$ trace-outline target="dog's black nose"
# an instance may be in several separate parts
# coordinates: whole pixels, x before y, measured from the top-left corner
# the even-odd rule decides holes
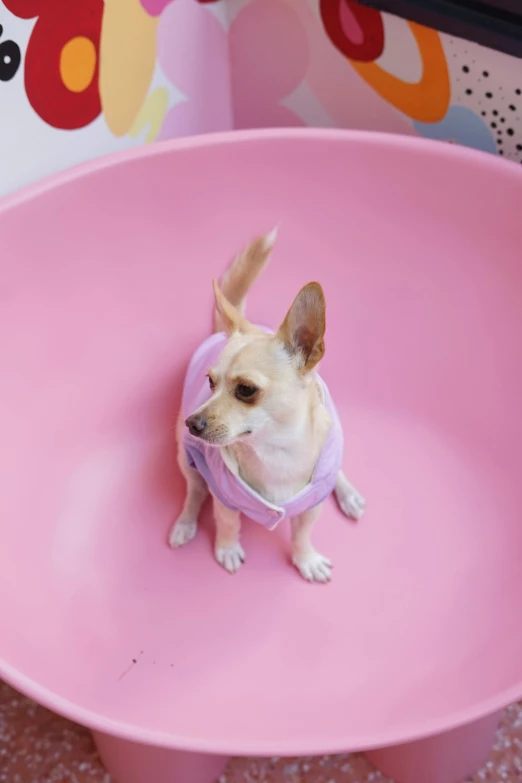
[[[203,416],[197,415],[191,415],[185,422],[191,434],[197,437],[201,436],[205,430],[207,426],[207,420]]]

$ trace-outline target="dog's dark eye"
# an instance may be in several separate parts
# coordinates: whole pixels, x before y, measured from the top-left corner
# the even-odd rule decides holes
[[[209,374],[208,376],[209,386],[212,391],[214,390],[216,385],[213,379]]]
[[[257,387],[253,386],[249,386],[244,384],[239,384],[236,388],[236,398],[243,400],[248,400],[252,398],[256,395],[258,391]]]

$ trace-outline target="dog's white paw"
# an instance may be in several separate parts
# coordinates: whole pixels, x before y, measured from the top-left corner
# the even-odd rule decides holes
[[[335,492],[338,503],[341,509],[346,516],[355,520],[359,520],[363,516],[366,506],[366,502],[362,495],[351,486],[337,488]]]
[[[227,546],[222,546],[216,545],[215,556],[218,563],[228,572],[232,574],[239,570],[245,560],[245,553],[240,543],[236,542],[237,543]]]
[[[169,545],[173,548],[178,548],[188,543],[195,537],[197,530],[197,521],[179,518],[172,527],[169,536]]]
[[[330,560],[315,550],[304,555],[295,555],[293,558],[293,563],[304,579],[310,582],[328,583],[331,579],[331,574],[332,564]]]

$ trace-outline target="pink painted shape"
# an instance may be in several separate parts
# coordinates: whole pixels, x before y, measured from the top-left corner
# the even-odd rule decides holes
[[[154,16],[159,16],[163,11],[168,4],[175,0],[140,0],[141,3],[144,9],[149,15]]]
[[[309,53],[306,32],[295,9],[289,4],[274,0],[254,0],[238,13],[230,28],[229,37],[231,77],[235,124],[236,128],[277,126],[284,119],[285,125],[301,125],[301,121],[292,111],[281,106],[280,102],[294,91],[304,79],[309,59]]]
[[[232,103],[231,99],[227,37],[221,24],[210,10],[194,0],[176,0],[167,6],[159,21],[157,49],[158,60],[165,74],[172,84],[186,96],[188,103],[179,103],[172,108],[166,118],[159,138],[168,138],[172,136],[232,129]]]
[[[198,134],[218,132],[230,126],[230,118],[229,111],[221,105],[216,105],[212,108],[213,102],[203,102],[200,98],[181,102],[170,109],[165,118],[157,140],[163,140]]]
[[[522,199],[522,168],[461,147],[402,137],[311,130],[244,134],[153,145],[87,164],[5,199],[0,208],[2,303],[0,310],[0,535],[0,675],[44,704],[102,732],[139,742],[217,754],[262,755],[315,754],[403,743],[474,720],[522,697],[521,561],[522,367],[517,360],[522,329],[520,235],[511,207]],[[175,466],[174,424],[186,360],[211,327],[212,281],[249,237],[278,223],[281,229],[273,261],[248,300],[251,319],[276,326],[300,285],[317,277],[324,285],[328,306],[328,342],[322,373],[336,400],[346,433],[346,471],[368,498],[367,517],[352,526],[329,500],[314,535],[317,547],[335,560],[334,581],[327,587],[306,585],[288,564],[288,529],[270,533],[245,522],[246,567],[232,579],[212,561],[210,515],[203,514],[203,529],[186,550],[174,552],[166,546],[167,531],[183,501],[184,483]]]
[[[293,110],[283,105],[272,102],[262,103],[260,102],[256,104],[252,102],[246,105],[242,103],[235,108],[235,128],[239,129],[272,128],[282,128],[301,127],[305,125],[303,121]]]
[[[347,38],[357,45],[361,45],[364,40],[364,34],[349,3],[345,0],[341,0],[339,9],[341,26]]]

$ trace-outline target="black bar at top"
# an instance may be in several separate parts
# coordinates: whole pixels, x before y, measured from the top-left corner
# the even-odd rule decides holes
[[[522,58],[522,0],[359,0],[361,4],[385,11],[438,30]]]

